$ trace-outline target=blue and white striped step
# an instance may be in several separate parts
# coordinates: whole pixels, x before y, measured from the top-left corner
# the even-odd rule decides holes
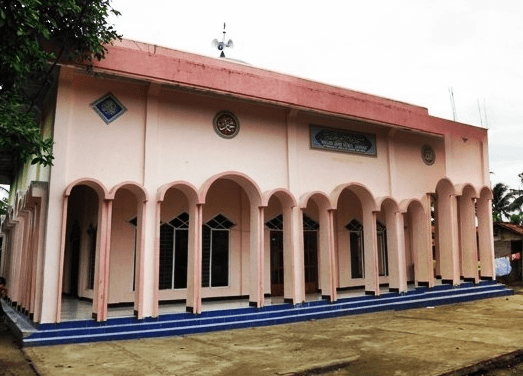
[[[466,283],[459,286],[442,285],[435,288],[419,288],[404,294],[387,293],[378,297],[364,296],[340,299],[334,303],[323,301],[308,302],[294,306],[290,304],[273,305],[261,308],[243,308],[203,312],[200,316],[187,313],[161,315],[157,318],[148,318],[141,320],[132,317],[120,318],[113,318],[101,323],[90,320],[73,321],[56,324],[42,324],[30,335],[22,339],[23,345],[31,346],[102,341],[184,335],[223,330],[280,324],[389,310],[399,310],[465,302],[480,299],[510,295],[514,292],[501,284],[482,282],[478,284]]]

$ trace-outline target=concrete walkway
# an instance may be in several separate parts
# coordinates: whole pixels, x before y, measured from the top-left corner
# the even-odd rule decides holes
[[[523,349],[523,294],[462,304],[405,311],[386,312],[285,325],[179,337],[28,348],[24,349],[41,375],[48,375],[274,375],[318,374],[330,375],[438,375],[453,371],[499,356]]]

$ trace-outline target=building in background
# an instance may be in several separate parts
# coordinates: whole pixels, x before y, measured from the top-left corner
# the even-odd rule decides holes
[[[62,63],[42,108],[42,133],[53,136],[55,162],[51,168],[27,165],[17,171],[11,182],[11,210],[0,228],[5,237],[0,273],[8,278],[10,303],[36,323],[55,323],[66,320],[65,308],[81,301],[95,321],[106,321],[116,306],[141,319],[160,315],[169,304],[196,314],[206,310],[201,301],[233,299],[259,308],[282,300],[295,305],[320,298],[333,302],[348,291],[377,296],[386,291],[405,292],[411,287],[495,280],[487,130],[430,116],[425,108],[259,69],[224,59],[215,59],[125,40],[110,47],[107,59],[96,63],[90,73],[81,65]]]

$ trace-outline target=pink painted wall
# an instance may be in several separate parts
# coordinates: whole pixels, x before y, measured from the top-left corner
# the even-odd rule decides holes
[[[488,184],[487,132],[483,129],[431,117],[424,108],[232,63],[125,41],[110,49],[108,59],[96,64],[95,71],[116,75],[103,78],[89,75],[75,68],[63,66],[60,73],[54,134],[56,163],[52,168],[46,241],[47,256],[44,281],[44,301],[56,301],[60,250],[63,195],[67,186],[79,178],[97,179],[109,191],[120,182],[131,181],[144,186],[150,198],[147,208],[145,251],[146,291],[151,290],[152,281],[156,192],[164,184],[182,179],[200,189],[208,178],[227,171],[243,173],[255,182],[262,192],[285,187],[298,201],[309,192],[320,191],[328,196],[341,184],[357,182],[366,187],[375,198],[392,196],[398,203],[406,199],[421,199],[429,192],[434,192],[438,181],[447,176],[453,184],[470,183],[477,189]],[[220,212],[237,224],[231,231],[230,287],[203,290],[203,297],[249,294],[249,198],[238,184],[224,180],[214,183],[205,199],[203,224]],[[130,246],[131,230],[125,221],[136,212],[135,197],[123,191],[114,200],[109,303],[134,299],[130,284]],[[374,157],[310,149],[309,124],[336,129],[376,134],[378,155]],[[125,114],[110,124],[105,124],[89,105],[110,91],[128,109]],[[338,215],[337,255],[340,265],[339,286],[351,286],[346,239],[342,234],[347,219],[356,213],[340,211]],[[241,128],[237,137],[227,140],[217,136],[212,127],[212,118],[220,110],[231,110],[240,120]],[[162,205],[161,220],[168,220],[186,210],[188,205],[181,193],[168,193]],[[427,167],[421,159],[421,146],[430,144],[436,152],[435,164]],[[160,291],[160,299],[184,299],[184,291]],[[52,304],[46,304],[42,319],[49,322],[54,314]],[[265,220],[269,219],[280,210],[278,204],[270,203]],[[265,241],[265,290],[270,289],[267,269],[268,249]],[[318,221],[317,208],[311,203],[305,212]],[[152,294],[146,294],[145,312],[152,312]]]

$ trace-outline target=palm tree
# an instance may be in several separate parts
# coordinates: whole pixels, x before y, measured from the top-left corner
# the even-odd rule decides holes
[[[4,187],[0,185],[0,210],[0,215],[3,215],[7,214],[8,205],[8,201],[7,196],[3,197],[1,197],[2,196],[9,193],[9,190]]]
[[[509,190],[508,186],[502,183],[498,183],[492,188],[493,198],[492,202],[493,210],[493,215],[494,221],[503,221],[504,218],[508,219],[510,217],[511,205],[512,192]]]
[[[523,201],[523,189],[510,189],[513,200],[509,207],[510,212],[511,211],[516,211],[516,210],[520,212],[522,211]],[[523,172],[518,175],[519,179],[523,185]]]

